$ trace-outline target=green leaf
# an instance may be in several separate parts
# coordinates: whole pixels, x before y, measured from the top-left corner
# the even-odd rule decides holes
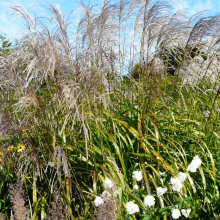
[[[144,218],[141,220],[150,220],[151,219],[150,215],[146,214],[148,215],[144,215]]]
[[[181,202],[178,203],[178,208],[181,209],[182,209],[183,203]]]
[[[189,197],[185,197],[184,199],[187,203],[188,202],[191,200],[191,196],[187,196]]]
[[[168,210],[170,208],[166,207],[161,209],[160,208],[159,213],[162,213]]]
[[[176,201],[180,201],[182,199],[176,196],[174,196],[174,197]]]

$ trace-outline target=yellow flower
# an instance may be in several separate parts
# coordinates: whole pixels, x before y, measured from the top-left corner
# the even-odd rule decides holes
[[[12,151],[16,148],[12,145],[8,147],[7,146],[7,151]]]
[[[17,148],[17,152],[21,152],[25,150],[25,148],[24,144],[18,144]]]

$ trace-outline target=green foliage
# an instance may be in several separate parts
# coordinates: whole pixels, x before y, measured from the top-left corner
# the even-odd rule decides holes
[[[5,55],[3,54],[8,54],[11,52],[12,46],[12,42],[11,44],[10,40],[7,39],[6,36],[0,35],[0,56]]]
[[[175,75],[176,70],[178,70],[182,65],[185,59],[192,59],[196,57],[196,56],[200,56],[204,59],[202,60],[207,60],[207,54],[203,51],[197,47],[192,47],[188,46],[184,48],[180,46],[176,46],[176,47],[169,49],[171,48],[165,48],[163,49],[161,54],[163,62],[167,68],[167,73],[173,76]]]
[[[126,218],[126,211],[124,206],[129,200],[134,200],[145,213],[142,219],[160,219],[170,216],[171,211],[176,204],[180,208],[192,208],[191,217],[195,219],[214,217],[219,213],[219,171],[220,165],[218,160],[219,154],[218,143],[220,138],[218,134],[219,124],[219,113],[215,107],[218,99],[218,93],[201,93],[201,89],[190,87],[185,88],[182,84],[168,77],[164,80],[152,77],[147,80],[139,82],[133,81],[127,82],[123,85],[125,91],[131,91],[130,95],[117,90],[111,98],[113,108],[105,110],[101,103],[97,103],[97,107],[90,112],[87,106],[82,107],[89,117],[85,119],[89,125],[89,134],[90,138],[87,146],[88,154],[85,148],[85,141],[79,121],[72,127],[72,120],[66,120],[67,110],[64,103],[54,99],[62,91],[56,86],[56,82],[50,81],[37,92],[31,103],[22,110],[28,112],[33,112],[33,119],[26,124],[21,125],[11,133],[11,141],[2,141],[2,151],[5,155],[4,159],[6,164],[12,164],[2,169],[3,181],[1,187],[1,200],[5,197],[5,186],[16,181],[16,172],[22,169],[25,190],[28,197],[28,202],[32,207],[32,216],[41,216],[44,212],[49,213],[55,198],[55,188],[60,188],[59,194],[60,200],[59,206],[66,207],[68,211],[65,215],[91,219],[96,215],[97,211],[93,203],[95,196],[103,191],[102,183],[106,175],[114,180],[122,193],[119,200],[121,205],[120,218]],[[145,209],[142,201],[144,196],[150,192],[155,196],[158,185],[169,189],[169,193],[164,195],[162,206],[157,196],[155,206],[151,209]],[[189,179],[185,182],[182,193],[174,193],[170,191],[170,177],[177,175],[179,171],[187,173]],[[195,155],[199,155],[203,162],[199,171],[195,174],[187,172],[187,166]],[[132,172],[138,169],[147,174],[145,179],[139,184],[140,190],[133,190],[134,181],[132,177]],[[10,145],[16,146],[22,142],[26,147],[22,153],[18,153],[16,150],[8,152],[6,148]],[[9,202],[2,211],[9,214]],[[210,110],[210,116],[203,115],[204,110]],[[34,181],[33,174],[36,169],[39,174]],[[159,172],[167,172],[163,178],[159,178]],[[17,111],[16,115],[22,118],[26,116]],[[69,187],[74,185],[74,191],[71,192]],[[10,166],[16,168],[12,173]],[[65,129],[61,132],[65,120]],[[13,112],[8,112],[13,119]],[[23,167],[23,163],[27,163],[27,167]],[[95,182],[98,188],[93,187]]]
[[[31,32],[17,56],[11,49],[11,44],[5,37],[1,37],[3,58],[7,58],[2,71],[3,85],[1,91],[0,125],[2,129],[0,140],[0,212],[9,219],[14,215],[16,219],[22,219],[24,214],[31,219],[100,219],[113,220],[108,217],[117,215],[119,220],[172,219],[172,209],[191,209],[190,219],[217,219],[220,212],[220,199],[219,195],[220,177],[219,145],[220,141],[219,128],[220,124],[219,99],[220,91],[216,89],[220,82],[218,77],[214,84],[202,78],[197,84],[191,85],[185,84],[181,78],[171,77],[187,58],[191,60],[200,55],[204,60],[210,58],[198,47],[188,48],[180,47],[158,50],[168,71],[156,73],[154,60],[147,62],[137,63],[131,71],[131,79],[122,75],[129,56],[123,51],[126,47],[119,47],[120,52],[118,58],[112,49],[116,41],[108,47],[107,38],[96,33],[104,33],[102,26],[108,35],[110,24],[105,22],[113,18],[107,16],[115,11],[116,5],[105,6],[100,16],[90,13],[90,7],[80,22],[74,47],[68,45],[72,40],[68,41],[67,23],[63,20],[65,16],[52,6],[50,10],[54,12],[58,29],[53,29],[52,33],[40,22],[33,22],[20,6],[13,7],[16,11],[20,10],[29,25],[40,23],[42,30]],[[151,28],[157,20],[165,20],[161,25],[162,31],[154,36],[161,36],[157,41],[157,49],[163,39],[164,27],[168,22],[165,17],[159,19],[159,8],[167,8],[156,4],[148,10],[147,4],[141,6],[137,16],[147,18],[146,12],[152,12],[147,20],[153,22],[143,28],[141,43],[141,57],[150,53],[154,44]],[[188,175],[179,192],[172,190],[171,179],[177,177],[180,171]],[[197,154],[203,163],[193,172],[188,171],[188,166]],[[140,211],[129,215],[126,205],[131,200],[139,207]],[[155,204],[149,207],[144,202],[144,198],[148,195],[155,197]],[[138,182],[133,176],[133,171],[141,171],[144,177]],[[103,204],[97,206],[94,202],[97,196],[103,196]],[[158,187],[166,188],[167,192],[160,196],[156,195]],[[110,189],[103,184],[109,178],[113,183],[114,187]],[[134,47],[129,62],[136,60]],[[107,199],[102,194],[106,189],[112,199]],[[115,34],[115,30],[111,31],[115,36],[121,34],[121,29]],[[153,42],[145,42],[145,36]],[[169,18],[172,26],[175,19]],[[205,28],[212,22],[203,24]],[[144,23],[137,20],[136,24]]]

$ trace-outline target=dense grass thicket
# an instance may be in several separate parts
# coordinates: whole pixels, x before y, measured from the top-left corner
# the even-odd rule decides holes
[[[189,18],[181,12],[172,13],[172,7],[165,1],[135,0],[121,0],[116,2],[104,1],[102,6],[93,7],[80,2],[80,17],[73,21],[74,14],[66,14],[57,6],[49,5],[50,18],[32,18],[21,5],[12,5],[13,15],[25,20],[24,37],[12,48],[10,42],[3,37],[0,53],[0,219],[23,220],[42,220],[87,219],[110,220],[202,219],[220,219],[220,199],[219,195],[220,181],[220,94],[219,66],[220,15],[205,17],[201,12]]]

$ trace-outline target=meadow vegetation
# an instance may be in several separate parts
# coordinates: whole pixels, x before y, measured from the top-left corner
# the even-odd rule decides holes
[[[103,5],[94,7],[80,2],[80,17],[74,20],[74,13],[64,13],[59,6],[49,5],[47,9],[51,16],[47,18],[37,17],[33,18],[20,4],[10,6],[14,15],[25,21],[23,38],[13,47],[3,36],[0,52],[0,219],[28,220],[95,219],[101,220],[196,219],[220,219],[220,199],[219,195],[220,179],[220,92],[219,67],[220,15],[205,17],[202,12],[188,18],[182,11],[173,12],[171,5],[163,1],[137,0],[119,0],[115,1],[103,1]]]

